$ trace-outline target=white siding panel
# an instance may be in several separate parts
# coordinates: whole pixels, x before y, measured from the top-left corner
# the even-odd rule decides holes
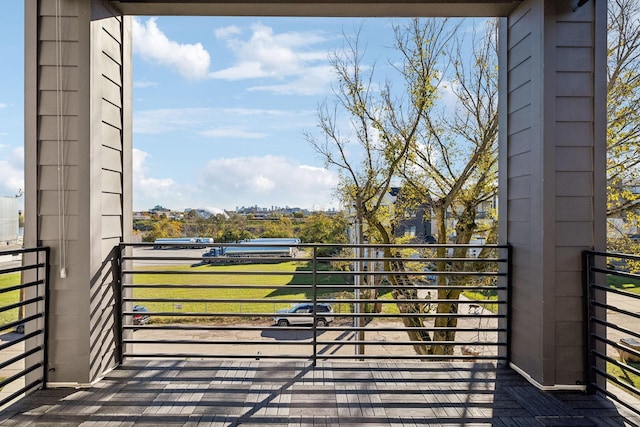
[[[121,109],[118,107],[103,99],[102,104],[102,121],[116,128],[120,129],[122,128],[122,124]]]
[[[58,215],[60,207],[60,202],[59,198],[60,194],[57,190],[42,190],[40,193],[41,203],[39,211],[39,215],[53,216]],[[65,210],[68,215],[78,215],[79,212],[78,207],[78,191],[64,191],[62,196],[64,201]]]
[[[528,198],[524,198],[522,199],[510,199],[508,208],[510,213],[510,217],[512,221],[522,221],[527,222],[531,220],[531,200]]]
[[[581,72],[560,72],[556,74],[556,88],[558,96],[565,96],[589,97],[593,96],[593,92],[592,77],[591,73]]]
[[[531,197],[531,177],[527,175],[526,175],[509,178],[507,191],[508,191],[508,200],[521,199],[525,198],[528,199]]]
[[[531,152],[531,130],[528,126],[527,128],[516,133],[509,134],[509,152],[510,156]]]
[[[117,172],[122,172],[121,152],[113,149],[109,147],[102,146],[101,151],[102,169],[107,171],[111,170]]]
[[[531,110],[529,107],[525,107],[513,112],[509,115],[508,119],[509,133],[517,133],[530,128],[532,124],[532,119]]]
[[[48,240],[58,241],[59,237],[59,230],[60,230],[57,213],[54,215],[50,215],[40,216],[41,239]],[[78,233],[79,223],[77,215],[68,214],[65,218],[67,223],[66,228],[66,240],[77,240],[79,235]]]
[[[508,112],[511,113],[515,111],[519,110],[531,104],[531,97],[532,95],[531,90],[531,86],[530,82],[526,82],[526,83],[518,87],[513,89],[508,95]]]
[[[76,17],[65,16],[61,17],[60,32],[60,41],[77,41],[79,37],[78,25],[78,21]],[[41,20],[40,33],[40,40],[57,40],[56,27],[56,21],[55,17],[48,17]]]
[[[117,150],[121,151],[122,147],[122,141],[121,130],[112,126],[106,125],[101,125],[101,132],[102,144]]]
[[[593,174],[587,171],[582,172],[556,172],[556,194],[559,196],[582,196],[593,197]]]
[[[44,165],[40,167],[40,190],[57,190],[58,186],[57,182],[58,178],[58,167],[54,165]],[[78,166],[67,166],[64,168],[65,182],[65,189],[70,190],[78,190]]]
[[[517,66],[530,59],[532,50],[531,43],[531,37],[526,37],[518,43],[509,50],[508,55],[508,61],[511,70]]]
[[[116,194],[106,193],[102,193],[101,197],[102,201],[102,209],[103,215],[121,215],[122,213],[121,199],[120,195]]]
[[[527,153],[518,155],[510,156],[508,161],[508,165],[510,172],[510,178],[521,176],[529,176],[531,173],[531,164],[530,155]]]
[[[102,191],[106,193],[113,193],[122,194],[122,177],[121,173],[113,171],[107,170],[102,170]]]
[[[592,197],[558,197],[556,200],[556,219],[559,221],[593,221]]]
[[[516,66],[509,73],[508,87],[508,91],[510,92],[519,87],[531,81],[532,75],[532,71],[533,63],[530,58]]]
[[[105,239],[113,238],[117,238],[121,237],[122,233],[122,220],[121,216],[102,216],[102,238]]]
[[[556,170],[559,172],[567,172],[584,171],[588,172],[592,170],[593,160],[593,151],[588,147],[556,147]]]
[[[54,65],[47,65],[40,67],[40,72],[38,77],[40,89],[48,91],[56,91],[58,87],[56,68]],[[78,67],[70,66],[65,66],[60,68],[60,74],[61,78],[59,84],[60,89],[67,91],[72,91],[77,90],[78,76],[79,71]]]
[[[117,105],[121,105],[120,95],[121,89],[121,76],[120,78],[121,70],[121,65],[106,55],[101,55],[101,64],[100,64],[102,73],[105,78],[104,84],[110,83],[116,87],[115,90],[109,86],[101,87],[103,98],[107,92],[107,94],[113,91],[118,95],[117,99],[113,97],[107,98],[111,102]]]
[[[556,227],[555,240],[556,245],[563,246],[569,246],[586,248],[591,247],[593,241],[592,236],[593,224],[589,221],[582,222],[574,221],[568,221],[566,222],[558,222]]]
[[[40,144],[40,152],[39,161],[40,165],[52,165],[57,166],[58,162],[58,142],[56,141],[43,140]],[[64,154],[65,164],[68,166],[78,166],[78,144],[80,143],[76,140],[65,140],[62,144],[62,151]]]
[[[79,111],[79,102],[78,97],[79,95],[77,91],[66,91],[62,92],[58,95],[56,91],[52,90],[42,90],[40,94],[39,115],[56,115],[58,107],[58,100],[60,100],[63,111],[68,115],[77,115]]]
[[[40,122],[38,138],[40,140],[58,140],[57,123],[57,117],[54,115],[47,115],[39,118]],[[78,116],[65,116],[64,119],[63,139],[68,140],[78,140]]]
[[[589,147],[592,145],[593,137],[593,125],[589,122],[558,122],[556,125],[556,137],[558,146],[585,146]]]
[[[584,72],[589,72],[593,71],[593,61],[592,50],[589,48],[568,48],[560,47],[556,49],[556,57],[557,71],[563,72],[567,71]]]
[[[58,58],[56,58],[56,46],[55,37],[50,39],[41,41],[39,66],[58,66]],[[63,52],[60,58],[62,65],[72,67],[78,65],[79,53],[79,43],[76,41],[64,41],[60,43],[62,52]]]
[[[592,31],[592,24],[589,22],[561,22],[556,29],[556,42],[557,46],[567,47],[589,47],[593,46]]]
[[[561,122],[593,122],[593,99],[590,97],[556,97],[556,121]]]

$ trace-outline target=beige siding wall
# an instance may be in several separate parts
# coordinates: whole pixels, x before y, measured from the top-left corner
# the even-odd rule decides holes
[[[53,383],[89,383],[114,364],[113,309],[111,259],[113,247],[125,239],[129,226],[124,226],[131,214],[130,187],[122,185],[131,168],[123,163],[131,159],[130,120],[124,120],[123,107],[130,107],[130,64],[124,64],[123,57],[130,54],[124,18],[100,0],[61,0],[61,10],[56,11],[56,2],[45,0],[28,0],[25,6],[27,16],[26,73],[27,88],[25,98],[37,99],[35,103],[25,102],[27,198],[25,202],[28,217],[25,238],[27,245],[41,244],[52,248],[52,261],[49,380]],[[66,277],[61,277],[61,268],[66,269]],[[56,26],[57,14],[61,19]]]
[[[513,245],[513,309],[512,359],[515,365],[526,372],[537,382],[545,386],[580,384],[583,378],[581,250],[603,246],[603,234],[596,225],[604,226],[604,204],[600,194],[604,184],[602,174],[604,155],[602,151],[604,119],[593,107],[602,97],[594,53],[596,44],[596,10],[593,2],[573,12],[572,1],[529,0],[508,18],[506,29],[508,56],[505,87],[507,91],[506,158],[500,159],[506,178],[507,217],[506,240]]]

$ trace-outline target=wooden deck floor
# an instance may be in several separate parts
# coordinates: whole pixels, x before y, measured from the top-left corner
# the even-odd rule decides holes
[[[634,425],[627,412],[602,397],[575,392],[541,393],[511,369],[498,368],[492,363],[389,363],[379,362],[345,363],[320,363],[315,367],[305,362],[231,361],[162,361],[131,362],[114,371],[90,389],[51,389],[38,391],[2,412],[0,425],[41,426],[365,426],[475,426],[615,426]]]

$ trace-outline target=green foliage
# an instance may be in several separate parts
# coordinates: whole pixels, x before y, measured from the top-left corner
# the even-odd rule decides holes
[[[632,227],[640,225],[640,141],[640,77],[640,4],[635,0],[621,0],[608,3],[608,16],[607,113],[608,124],[607,133],[607,167],[608,197],[607,212],[610,217],[621,218]]]
[[[151,231],[143,235],[142,240],[145,242],[153,242],[159,238],[166,238],[181,237],[183,236],[182,229],[182,222],[175,220],[170,220],[165,217],[160,219],[153,224]]]
[[[348,243],[347,231],[348,225],[346,218],[343,214],[329,215],[322,213],[316,213],[307,217],[305,223],[300,226],[299,237],[303,243]],[[320,247],[318,250],[318,256],[329,256],[340,252],[340,248],[326,248]]]

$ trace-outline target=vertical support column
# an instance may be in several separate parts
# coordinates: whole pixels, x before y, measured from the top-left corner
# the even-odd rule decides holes
[[[130,225],[131,205],[131,148],[130,91],[131,73],[129,32],[126,21],[103,0],[25,0],[25,7],[25,246],[51,246],[51,279],[49,359],[48,382],[60,385],[74,385],[90,383],[104,370],[115,363],[115,345],[112,335],[102,333],[112,325],[113,303],[105,292],[113,278],[107,260],[114,245],[125,239]]]
[[[577,9],[577,0],[526,0],[501,26],[501,35],[504,40],[501,68],[501,95],[502,105],[500,167],[501,240],[513,246],[512,366],[542,388],[581,388],[584,377],[582,331],[583,325],[581,251],[590,248],[604,248],[605,228],[606,82],[606,3],[593,1]]]

